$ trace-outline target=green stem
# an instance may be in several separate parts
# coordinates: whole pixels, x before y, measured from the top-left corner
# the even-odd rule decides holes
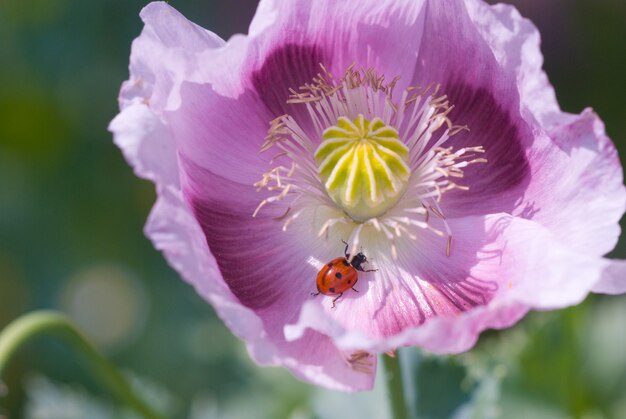
[[[401,357],[398,350],[395,357],[391,357],[385,354],[381,355],[383,360],[387,385],[388,398],[393,419],[409,419],[409,415],[402,374],[399,357]]]
[[[83,355],[96,377],[100,380],[101,384],[108,388],[119,400],[135,410],[138,414],[147,419],[163,419],[163,417],[144,402],[134,391],[126,379],[113,364],[100,354],[97,350],[67,317],[52,311],[40,311],[27,314],[13,321],[0,334],[0,377],[8,362],[23,345],[31,340],[43,335],[52,335],[63,339],[76,351]]]

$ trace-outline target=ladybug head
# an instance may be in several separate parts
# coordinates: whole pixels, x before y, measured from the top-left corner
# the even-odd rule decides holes
[[[361,252],[357,254],[352,258],[351,264],[356,270],[363,271],[362,264],[366,263],[367,261],[367,257]]]

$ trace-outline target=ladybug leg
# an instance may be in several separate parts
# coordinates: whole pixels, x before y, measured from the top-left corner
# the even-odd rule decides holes
[[[341,294],[332,300],[332,308],[335,308],[335,302],[341,298],[343,294],[342,292]]]
[[[374,272],[379,270],[377,269],[370,269],[364,270],[366,269],[358,268],[360,269],[356,269],[362,272]]]
[[[311,296],[316,296],[320,294],[320,292],[314,293],[312,291]]]
[[[353,287],[351,287],[352,290],[356,292],[360,292],[358,290]]]
[[[349,260],[349,256],[350,256],[348,252],[348,248],[349,246],[347,242],[343,240],[341,240],[345,245],[344,254],[347,260],[348,258]]]

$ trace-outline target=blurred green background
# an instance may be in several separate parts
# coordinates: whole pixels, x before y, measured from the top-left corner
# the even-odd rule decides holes
[[[143,27],[137,15],[145,0],[0,0],[0,328],[23,313],[40,308],[60,309],[74,318],[110,359],[134,376],[138,386],[173,418],[385,418],[386,408],[380,384],[373,394],[347,395],[325,391],[299,382],[282,369],[256,367],[249,359],[243,344],[232,336],[208,305],[169,268],[141,231],[155,197],[152,184],[135,178],[105,128],[116,112],[119,84],[126,79],[130,44]],[[582,305],[558,312],[534,313],[510,331],[485,333],[476,349],[460,356],[447,358],[424,357],[414,368],[420,418],[626,418],[626,297],[591,296]],[[511,0],[542,31],[545,66],[564,109],[575,113],[590,105],[602,116],[623,157],[626,150],[626,49],[626,2],[622,0]],[[9,391],[0,387],[0,418],[132,418],[94,381],[84,363],[62,344],[45,338],[28,346],[12,361],[5,378]],[[224,37],[245,31],[257,5],[255,0],[176,0],[169,2],[190,19]],[[612,256],[626,258],[626,241],[622,240]]]

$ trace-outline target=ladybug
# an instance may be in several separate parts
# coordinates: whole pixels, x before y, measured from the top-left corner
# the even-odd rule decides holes
[[[339,257],[332,260],[323,266],[317,275],[316,281],[318,293],[312,293],[313,297],[320,294],[332,296],[338,295],[332,301],[332,308],[335,308],[335,302],[341,298],[344,292],[351,288],[353,291],[359,292],[354,287],[358,280],[358,271],[365,272],[370,272],[377,271],[377,269],[372,269],[366,270],[361,266],[368,261],[366,257],[362,252],[356,254],[350,262],[350,255],[348,252],[348,243],[342,240],[345,245],[344,253],[345,257]]]

